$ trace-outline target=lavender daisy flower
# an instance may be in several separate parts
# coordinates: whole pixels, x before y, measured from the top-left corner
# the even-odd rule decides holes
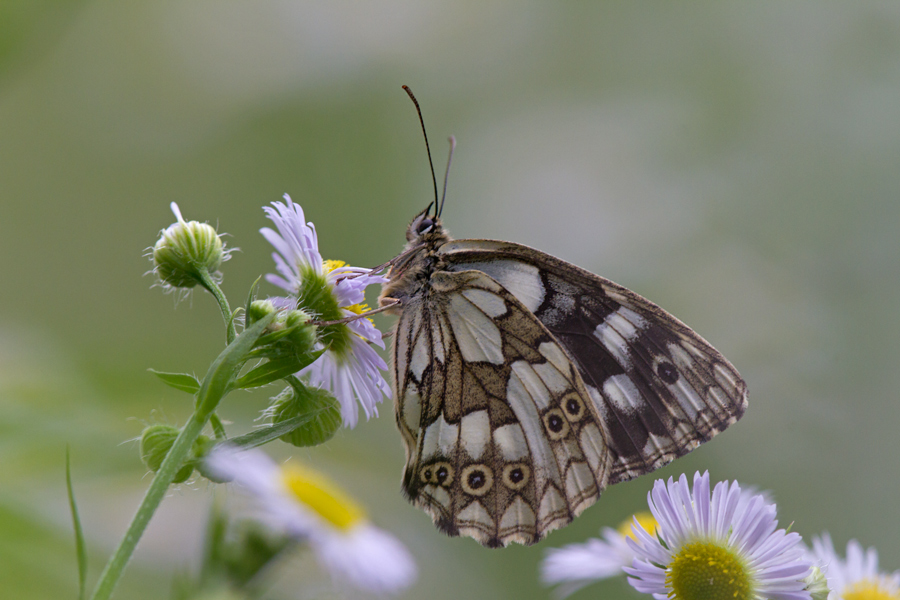
[[[658,522],[655,536],[636,523],[634,529],[636,540],[627,540],[635,554],[633,566],[625,569],[631,585],[641,592],[652,594],[658,600],[696,600],[710,598],[725,598],[739,600],[811,600],[804,580],[811,571],[811,561],[807,559],[799,534],[776,530],[775,505],[766,505],[762,496],[757,495],[744,502],[738,482],[719,482],[710,495],[709,475],[696,473],[692,490],[683,474],[676,483],[671,477],[667,484],[658,479],[648,497],[651,512]]]
[[[828,582],[828,586],[832,591],[828,600],[900,600],[900,570],[890,574],[879,572],[877,551],[873,547],[866,550],[855,540],[848,541],[845,559],[840,558],[835,550],[830,536],[826,533],[812,541],[813,546],[812,557],[822,567]]]
[[[634,552],[627,543],[626,538],[633,537],[632,526],[633,519],[638,521],[646,531],[655,531],[656,521],[649,512],[640,512],[621,524],[617,530],[606,526],[602,531],[602,539],[590,539],[581,544],[574,544],[548,550],[541,566],[541,580],[546,585],[559,585],[557,592],[560,597],[565,597],[594,582],[624,574],[624,567],[631,566],[634,558]]]
[[[654,535],[657,527],[657,521],[650,512],[638,512],[615,529],[607,527],[602,530],[602,539],[590,539],[585,543],[568,545],[558,549],[549,549],[541,565],[541,580],[546,585],[559,585],[556,591],[559,597],[565,597],[594,582],[625,574],[624,567],[631,567],[636,554],[627,542],[628,538],[635,539],[633,524],[636,520],[644,530]],[[766,503],[771,504],[768,492],[758,492],[751,487],[741,489],[737,512],[740,512],[756,495],[762,495]]]
[[[399,593],[411,585],[416,577],[416,566],[406,547],[389,533],[369,523],[361,507],[322,474],[297,464],[278,465],[260,450],[241,451],[227,446],[219,446],[205,459],[209,469],[222,479],[232,480],[252,495],[261,510],[260,518],[272,527],[309,544],[320,564],[330,573],[336,584],[345,585],[380,595]]]
[[[263,227],[260,232],[274,247],[273,257],[278,274],[267,274],[266,280],[290,293],[290,299],[275,299],[276,305],[302,308],[320,321],[334,321],[361,314],[368,310],[364,302],[364,290],[368,285],[386,282],[385,278],[371,274],[370,270],[346,266],[343,262],[323,260],[318,249],[317,235],[313,224],[306,222],[302,208],[285,195],[286,203],[276,202],[263,209],[278,231]],[[311,365],[300,372],[313,385],[329,390],[339,401],[344,425],[353,428],[358,420],[358,401],[368,418],[377,414],[376,404],[382,401],[383,396],[390,396],[389,387],[381,374],[388,366],[370,344],[385,348],[381,333],[369,319],[362,318],[346,323],[320,327],[320,337],[325,353]]]

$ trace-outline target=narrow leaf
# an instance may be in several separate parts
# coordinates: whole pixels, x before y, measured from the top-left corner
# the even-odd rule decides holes
[[[283,421],[277,424],[264,427],[256,430],[247,434],[229,439],[227,444],[246,449],[257,447],[263,445],[280,437],[308,423],[317,417],[321,413],[328,409],[326,408],[318,408],[306,414]]]
[[[86,544],[74,494],[71,475],[69,446],[66,447],[66,479],[68,498],[73,521],[76,546],[76,551],[79,582],[79,592],[78,596],[79,600],[84,600],[85,596],[85,592],[87,569],[87,557]]]
[[[232,386],[237,389],[243,389],[263,386],[298,372],[316,360],[325,350],[319,350],[299,359],[295,358],[282,358],[268,361],[256,367],[238,379]]]
[[[197,394],[197,415],[204,419],[215,410],[217,404],[229,390],[234,378],[240,370],[247,358],[247,354],[275,317],[277,313],[272,313],[260,319],[242,332],[235,340],[224,349],[211,365],[205,377]]]
[[[244,327],[245,329],[251,324],[248,323],[250,306],[252,304],[256,291],[261,280],[263,276],[259,276],[250,287],[246,304],[244,308]]]
[[[174,388],[194,395],[200,388],[200,382],[195,376],[184,373],[170,373],[157,371],[153,369],[148,369],[168,385]]]

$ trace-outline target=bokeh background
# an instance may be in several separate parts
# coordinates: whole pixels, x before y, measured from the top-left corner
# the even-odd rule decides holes
[[[148,422],[184,423],[191,399],[162,385],[145,369],[203,372],[224,344],[220,315],[202,292],[179,304],[152,287],[144,251],[173,219],[167,204],[177,200],[187,218],[210,221],[242,250],[224,267],[226,293],[238,305],[257,276],[272,269],[261,207],[289,192],[317,225],[324,255],[372,267],[399,251],[408,220],[431,200],[431,183],[417,117],[400,84],[411,85],[422,105],[439,173],[444,167],[449,133],[458,139],[444,218],[453,235],[513,240],[543,249],[638,291],[684,320],[728,356],[750,383],[750,408],[741,423],[658,475],[709,469],[714,479],[735,479],[773,492],[783,524],[807,537],[829,529],[840,548],[852,537],[879,549],[885,569],[900,568],[898,432],[900,421],[900,6],[896,2],[720,4],[369,1],[108,3],[7,0],[0,4],[0,575],[6,598],[74,597],[76,570],[64,480],[64,447],[71,447],[74,481],[89,542],[93,583],[150,482],[133,440]],[[488,551],[469,539],[447,539],[398,494],[403,455],[388,401],[379,416],[316,450],[268,449],[319,465],[365,503],[376,523],[395,532],[416,554],[422,574],[406,598],[545,598],[536,567],[545,549],[583,540],[643,507],[653,476],[613,487],[578,520],[535,547]],[[118,598],[166,598],[173,574],[194,567],[213,490],[202,480],[173,489],[142,542],[118,590]],[[299,556],[274,571],[271,598],[340,598],[308,556]],[[236,434],[249,430],[275,388],[230,396],[222,410]],[[582,590],[575,598],[639,596],[620,580]]]

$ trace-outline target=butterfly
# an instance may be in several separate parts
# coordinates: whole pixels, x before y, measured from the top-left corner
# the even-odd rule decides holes
[[[630,290],[541,251],[515,243],[481,239],[452,240],[440,219],[444,197],[416,215],[407,229],[405,250],[391,261],[379,300],[380,307],[399,315],[393,334],[392,369],[396,421],[407,453],[402,482],[404,496],[426,511],[445,534],[470,536],[487,547],[535,543],[551,531],[567,524],[594,502],[607,486],[648,473],[687,453],[737,421],[747,408],[747,386],[735,368],[703,338],[666,311]]]

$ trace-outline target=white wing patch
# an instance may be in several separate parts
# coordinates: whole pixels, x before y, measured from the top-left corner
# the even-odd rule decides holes
[[[546,291],[541,279],[539,270],[536,266],[515,260],[499,260],[495,261],[466,263],[465,268],[480,271],[490,276],[514,296],[531,312],[535,312],[545,299]]]
[[[426,460],[437,455],[447,455],[455,448],[459,440],[459,424],[450,424],[445,421],[442,414],[437,420],[426,428],[421,452],[422,458]]]
[[[486,410],[481,410],[470,413],[464,416],[461,421],[461,438],[462,446],[471,459],[476,460],[480,460],[491,437],[490,423],[488,414]]]
[[[452,294],[450,298],[447,313],[451,328],[464,359],[469,362],[488,362],[501,365],[504,361],[502,350],[502,341],[500,331],[490,318],[470,301],[459,294]]]
[[[528,456],[529,452],[528,446],[525,440],[524,434],[521,426],[517,424],[512,424],[499,427],[493,431],[493,440],[500,450],[503,458],[507,461],[513,461],[520,460]]]
[[[486,313],[489,317],[494,318],[504,315],[508,310],[506,305],[502,298],[493,293],[480,289],[474,288],[461,291],[462,295],[480,309]]]
[[[643,398],[639,391],[633,382],[628,376],[623,374],[610,377],[603,383],[603,391],[607,398],[611,401],[619,408],[623,410],[635,410],[643,404]]]

